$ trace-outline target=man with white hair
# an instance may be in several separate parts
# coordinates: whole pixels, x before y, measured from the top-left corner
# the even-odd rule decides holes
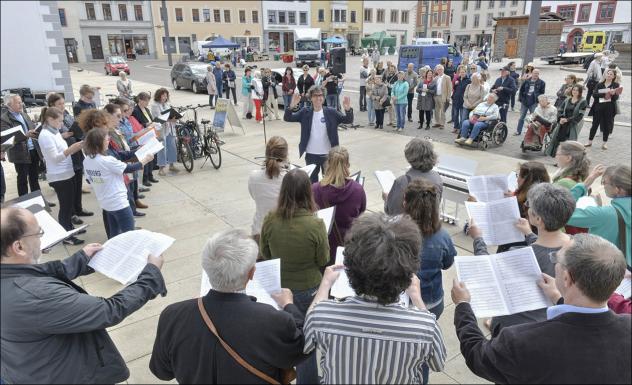
[[[302,330],[303,316],[293,303],[291,292],[287,289],[272,295],[278,302],[287,303],[281,312],[269,305],[256,302],[256,298],[248,296],[245,292],[246,285],[254,276],[258,246],[244,230],[230,229],[216,234],[208,240],[202,252],[202,266],[208,277],[212,288],[204,297],[175,303],[167,306],[160,316],[157,333],[149,366],[152,373],[162,380],[176,379],[179,383],[262,383],[262,377],[254,374],[225,349],[227,344],[244,361],[272,380],[280,382],[283,369],[292,368],[306,357],[303,353],[304,339]],[[216,330],[212,333],[203,317],[208,317]]]
[[[586,74],[586,87],[588,91],[586,96],[587,106],[591,105],[590,104],[590,99],[593,93],[594,89],[602,75],[601,65],[603,58],[603,53],[595,53],[594,58],[590,64]]]
[[[446,104],[451,99],[453,86],[450,77],[444,74],[444,67],[440,64],[435,67],[436,76],[433,81],[436,85],[436,91],[434,96],[435,108],[434,112],[435,120],[433,127],[443,129],[445,124],[445,118]]]
[[[13,146],[8,151],[8,160],[14,164],[17,175],[17,185],[18,195],[21,196],[29,193],[29,186],[31,192],[40,190],[38,180],[40,157],[36,148],[36,140],[38,135],[35,129],[35,125],[27,114],[23,112],[23,103],[21,97],[16,94],[8,94],[4,99],[5,104],[8,108],[0,117],[0,130],[3,131],[19,126],[22,130],[21,134],[14,134],[14,139]],[[3,142],[9,138],[3,136]]]
[[[498,106],[496,105],[497,95],[493,93],[488,93],[484,101],[478,105],[475,109],[470,112],[469,119],[463,121],[461,126],[460,137],[454,141],[458,144],[472,145],[474,140],[476,139],[481,130],[487,129],[489,126],[489,121],[499,119],[500,115]]]

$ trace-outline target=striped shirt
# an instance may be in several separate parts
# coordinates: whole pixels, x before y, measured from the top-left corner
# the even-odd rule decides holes
[[[348,297],[342,301],[324,301],[317,304],[307,316],[304,328],[305,340],[304,352],[309,353],[317,347],[322,353],[320,365],[323,373],[323,383],[367,384],[386,383],[422,383],[422,364],[427,363],[433,371],[442,371],[446,360],[446,352],[442,334],[434,315],[428,311],[402,307],[398,304],[382,305],[363,297]]]

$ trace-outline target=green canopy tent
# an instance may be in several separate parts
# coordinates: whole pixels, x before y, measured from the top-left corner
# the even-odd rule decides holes
[[[377,45],[382,53],[387,46],[389,54],[395,53],[396,41],[396,37],[390,36],[386,32],[382,31],[383,32],[376,32],[368,36],[361,39],[361,46],[364,48],[372,48]]]

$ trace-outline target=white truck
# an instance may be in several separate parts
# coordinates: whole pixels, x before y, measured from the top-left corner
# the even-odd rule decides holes
[[[321,52],[322,46],[320,36],[320,28],[297,28],[295,31],[295,46],[294,53],[296,66],[299,67],[305,64],[317,66],[321,66]]]

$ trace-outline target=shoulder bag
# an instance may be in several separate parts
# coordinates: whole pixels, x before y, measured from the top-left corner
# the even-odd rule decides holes
[[[296,373],[294,369],[281,369],[282,373],[282,377],[281,382],[277,381],[249,364],[236,352],[220,337],[203,304],[202,298],[200,296],[197,301],[200,313],[209,330],[213,333],[220,343],[233,359],[252,374],[272,385],[289,384],[296,378]]]

